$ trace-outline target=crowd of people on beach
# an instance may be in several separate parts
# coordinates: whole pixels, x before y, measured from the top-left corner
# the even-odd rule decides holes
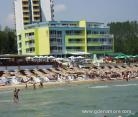
[[[85,68],[71,67],[70,66],[64,67],[55,67],[48,69],[37,69],[29,70],[29,69],[14,71],[6,71],[1,74],[1,80],[5,81],[5,84],[2,85],[11,85],[13,82],[13,86],[15,84],[25,84],[27,88],[27,84],[33,84],[34,88],[35,86],[35,84],[39,83],[42,87],[43,85],[43,83],[52,82],[62,82],[71,81],[90,80],[100,80],[104,81],[109,80],[123,80],[123,79],[127,80],[127,81],[131,79],[138,78],[138,65],[136,64],[130,66],[128,65],[111,65],[97,66],[93,66],[89,68]]]

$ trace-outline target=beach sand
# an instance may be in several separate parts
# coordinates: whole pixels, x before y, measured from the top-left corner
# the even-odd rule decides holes
[[[79,80],[77,81],[68,81],[64,82],[63,80],[63,82],[59,82],[55,81],[56,82],[51,82],[43,83],[43,87],[56,87],[61,86],[68,85],[72,84],[71,85],[75,84],[78,85],[91,83],[102,82],[104,81],[96,80]],[[19,89],[25,88],[26,84],[19,84],[17,85],[12,85],[0,86],[0,90],[8,89],[21,88]],[[28,87],[26,88],[33,88],[33,84],[27,84]],[[36,86],[36,88],[40,88],[39,84],[40,85],[41,84],[37,83]]]
[[[88,84],[95,83],[93,84],[101,82],[107,82],[105,83],[109,82],[110,83],[118,80],[108,80],[104,81],[100,80],[94,80],[88,79],[90,80],[82,80],[74,81],[60,82],[55,81],[57,82],[51,82],[43,83],[43,88],[57,87],[69,85],[75,85]],[[0,90],[7,90],[16,88],[25,89],[26,88],[26,84],[19,84],[17,85],[12,85],[0,86]],[[33,90],[33,84],[27,84],[27,89],[28,89],[32,88]],[[36,89],[38,88],[42,88],[39,86],[41,84],[37,83],[36,85]],[[138,80],[138,78],[134,78],[136,79],[130,79],[133,80]],[[127,81],[125,79],[123,80],[119,80],[122,81]]]

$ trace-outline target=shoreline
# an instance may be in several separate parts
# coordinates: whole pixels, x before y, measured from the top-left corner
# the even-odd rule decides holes
[[[36,85],[36,89],[47,88],[51,88],[63,86],[70,85],[77,85],[75,86],[85,84],[90,84],[101,83],[101,82],[105,83],[109,83],[119,81],[126,81],[127,82],[125,79],[121,80],[104,80],[106,81],[98,80],[94,80],[88,79],[90,80],[84,80],[74,81],[64,82],[66,81],[62,82],[48,82],[43,84],[43,87],[38,86],[41,84],[37,83]],[[4,90],[8,90],[16,88],[25,89],[29,89],[33,89],[33,84],[27,84],[27,88],[26,87],[26,85],[24,84],[17,84],[19,85],[14,85],[0,86],[0,91]],[[133,80],[138,80],[138,78],[134,78],[136,79],[130,79]]]

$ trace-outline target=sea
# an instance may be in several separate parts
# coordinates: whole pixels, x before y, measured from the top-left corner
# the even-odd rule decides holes
[[[14,104],[13,99],[13,91],[12,89],[8,90],[0,90],[0,117],[138,117],[138,80],[131,80],[128,82],[124,81],[118,81],[104,82],[106,81],[101,82],[84,84],[67,84],[67,83],[64,85],[46,88],[37,88],[34,90],[33,88],[25,89],[25,88],[20,90],[19,97],[19,102]]]

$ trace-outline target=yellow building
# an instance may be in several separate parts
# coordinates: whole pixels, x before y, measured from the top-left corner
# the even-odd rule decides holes
[[[109,27],[103,25],[103,23],[89,22],[87,22],[84,20],[80,21],[51,21],[43,23],[39,23],[25,26],[25,30],[22,31],[17,35],[18,39],[18,53],[24,55],[24,54],[35,55],[44,55],[65,56],[75,53],[103,54],[108,53],[112,53],[114,50],[114,42],[113,35],[110,34]]]

